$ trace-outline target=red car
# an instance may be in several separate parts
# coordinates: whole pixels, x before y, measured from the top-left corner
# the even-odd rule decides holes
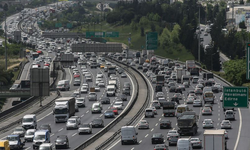
[[[79,73],[75,73],[74,76],[74,78],[79,78],[80,76],[80,74]]]
[[[114,114],[117,115],[118,115],[118,111],[117,108],[113,107],[109,108],[112,110],[113,110]]]
[[[45,63],[44,66],[50,66],[50,64],[49,63]]]

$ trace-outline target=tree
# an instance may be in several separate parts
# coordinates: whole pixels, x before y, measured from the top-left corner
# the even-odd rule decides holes
[[[174,42],[176,44],[178,44],[180,42],[179,37],[179,33],[181,29],[179,25],[177,24],[176,24],[173,29],[171,33],[171,38],[173,43]]]
[[[167,29],[169,28],[164,28],[162,33],[159,38],[159,42],[161,47],[164,49],[172,44],[171,37],[171,32]]]
[[[133,20],[130,25],[131,29],[133,30],[137,30],[137,28],[138,30],[137,23]]]
[[[5,11],[8,11],[8,5],[6,3],[3,7],[4,12]]]
[[[161,17],[157,14],[156,13],[152,19],[154,21],[159,22],[161,19]]]
[[[141,27],[141,35],[142,37],[145,36],[144,29],[144,27]]]
[[[154,23],[151,23],[151,31],[154,32],[156,31],[156,28]]]
[[[246,29],[245,21],[241,21],[239,24],[239,27],[242,29]]]
[[[145,16],[141,17],[141,18],[139,22],[140,26],[143,26],[144,27],[148,25],[149,21],[146,16]]]

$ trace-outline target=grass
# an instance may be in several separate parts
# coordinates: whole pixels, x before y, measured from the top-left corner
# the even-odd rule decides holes
[[[18,58],[18,56],[8,56],[8,61],[7,63],[8,67],[8,71],[10,69],[14,69],[12,68],[19,66],[20,62],[25,61],[24,57],[23,59]],[[5,57],[4,56],[0,56],[0,68],[3,68],[1,67],[5,68]]]
[[[135,50],[140,50],[142,49],[142,45],[145,49],[145,45],[146,35],[145,36],[141,36],[140,30],[139,26],[137,30],[132,30],[130,26],[131,25],[122,25],[118,26],[114,25],[111,25],[105,22],[100,23],[102,24],[94,24],[96,25],[91,24],[87,25],[88,24],[83,25],[81,29],[80,28],[72,30],[74,32],[80,32],[93,31],[97,32],[101,31],[106,32],[108,31],[119,32],[119,37],[110,38],[106,38],[104,39],[108,41],[106,42],[119,42],[128,45],[129,43],[128,44],[129,33],[131,33],[131,40],[130,49]],[[178,59],[181,61],[192,60],[194,59],[193,55],[184,48],[179,53],[176,49],[172,54],[167,53],[164,49],[159,48],[154,52],[158,55],[169,58],[174,59]],[[146,34],[146,32],[150,32],[150,28],[149,27],[145,27],[144,29]]]

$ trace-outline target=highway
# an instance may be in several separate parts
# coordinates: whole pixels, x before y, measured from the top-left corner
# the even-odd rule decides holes
[[[138,135],[137,139],[139,143],[137,144],[139,145],[121,145],[121,142],[113,144],[111,147],[108,147],[113,150],[133,150],[152,149],[155,147],[154,146],[151,142],[151,137],[153,133],[163,133],[165,137],[165,144],[168,145],[168,141],[166,140],[166,136],[168,132],[170,129],[160,129],[159,125],[159,121],[163,119],[169,119],[172,123],[172,129],[177,129],[176,121],[176,117],[163,117],[161,108],[157,110],[158,114],[154,117],[156,118],[141,118],[147,120],[149,123],[150,129],[140,130],[138,130]],[[212,119],[214,122],[214,129],[220,129],[220,122],[225,119],[224,118],[224,112],[222,107],[222,103],[219,99],[221,95],[221,91],[220,93],[215,93],[216,99],[215,104],[213,104],[213,115],[211,116],[205,116],[201,115],[201,107],[193,107],[192,104],[188,104],[189,108],[190,108],[195,111],[198,116],[199,114],[199,119],[198,123],[199,129],[198,128],[198,133],[197,135],[191,137],[197,137],[203,140],[203,133],[205,129],[202,128],[202,123],[204,119]],[[228,132],[229,138],[227,144],[229,150],[234,149],[234,148],[237,138],[240,122],[239,113],[236,109],[235,114],[236,112],[236,121],[231,121],[232,125],[232,129],[229,129]],[[182,95],[184,99],[179,102],[186,105],[185,99],[186,101],[188,91],[190,90],[194,90],[196,84],[191,84],[191,86],[184,91]],[[164,92],[165,96],[169,101],[173,97],[173,93],[168,92],[168,89],[165,85]],[[215,82],[220,83],[224,86],[228,86],[226,84],[219,80],[220,79],[215,78]],[[170,150],[172,150],[176,149],[176,146],[170,146]],[[180,136],[183,138],[187,137],[187,138],[191,136]],[[154,88],[156,84],[152,84],[152,88]],[[201,79],[201,74],[200,77]]]

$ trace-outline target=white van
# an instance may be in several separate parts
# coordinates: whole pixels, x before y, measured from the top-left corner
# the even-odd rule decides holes
[[[177,146],[177,150],[193,150],[192,147],[191,143],[189,138],[180,138],[179,140],[178,138]]]
[[[53,150],[53,145],[50,143],[44,143],[40,145],[39,150]]]
[[[59,90],[65,90],[69,91],[70,87],[70,83],[69,80],[60,80],[58,83],[56,88]]]
[[[146,108],[145,111],[145,118],[150,117],[154,117],[154,110],[150,108]]]
[[[181,104],[183,105],[178,105],[176,111],[176,116],[177,118],[181,116],[183,112],[189,111],[189,107],[187,105]]]
[[[44,143],[50,143],[50,134],[48,130],[39,130],[35,132],[33,142],[33,149],[38,149],[41,144]]]
[[[137,136],[138,134],[135,127],[133,126],[123,126],[121,129],[121,144],[124,145],[126,143],[131,143],[136,144],[137,142]]]
[[[37,122],[36,115],[34,114],[27,114],[29,115],[25,115],[22,120],[22,127],[27,130],[28,129],[36,129],[37,127]]]
[[[107,94],[106,92],[108,98],[109,95],[110,96],[115,96],[116,92],[116,88],[115,85],[108,85],[107,88]]]

